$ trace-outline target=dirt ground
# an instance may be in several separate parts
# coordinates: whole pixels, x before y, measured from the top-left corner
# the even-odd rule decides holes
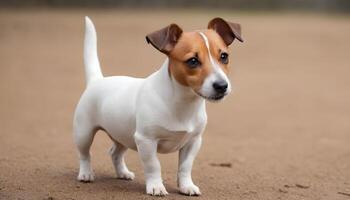
[[[172,11],[90,10],[0,10],[0,199],[154,199],[145,194],[144,179],[140,162],[136,152],[129,150],[126,160],[129,167],[136,175],[135,181],[124,181],[116,179],[108,153],[111,142],[103,132],[98,133],[92,146],[92,161],[97,180],[92,184],[77,183],[78,161],[72,138],[72,117],[75,106],[85,86],[82,58],[83,26],[83,16],[89,15],[95,22],[99,38],[99,53],[104,75],[128,75],[144,77],[156,70],[166,58],[145,42],[144,35],[175,21],[186,30],[202,29],[213,16],[220,16],[242,24],[245,43],[233,43],[231,57],[232,63],[230,76],[236,92],[220,104],[208,104],[209,123],[204,135],[204,142],[193,169],[193,178],[204,194],[200,197],[188,197],[178,194],[176,186],[177,154],[160,155],[164,180],[170,195],[163,199],[255,199],[272,200],[315,199],[334,200],[350,198],[350,42],[350,16],[288,13],[246,13],[211,11]]]

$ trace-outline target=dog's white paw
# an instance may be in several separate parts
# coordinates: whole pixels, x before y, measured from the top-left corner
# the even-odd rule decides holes
[[[146,187],[146,190],[147,194],[154,196],[163,196],[168,195],[168,193],[165,188],[163,184],[164,183],[148,183]]]
[[[201,195],[200,189],[195,185],[193,184],[189,184],[191,185],[182,186],[178,189],[180,189],[180,193],[185,195],[192,196],[197,196]]]
[[[77,176],[78,181],[85,182],[90,182],[94,181],[94,173],[90,170],[80,170],[79,173],[78,178]]]
[[[129,180],[133,180],[135,178],[135,174],[133,172],[129,171],[121,171],[123,172],[118,172],[117,177],[118,179]]]

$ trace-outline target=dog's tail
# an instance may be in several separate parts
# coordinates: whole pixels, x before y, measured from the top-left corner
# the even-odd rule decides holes
[[[84,63],[85,67],[86,83],[87,85],[93,81],[97,79],[99,79],[103,77],[101,70],[97,52],[97,40],[96,31],[93,23],[90,19],[90,18],[86,16],[85,19],[85,30],[84,51]]]

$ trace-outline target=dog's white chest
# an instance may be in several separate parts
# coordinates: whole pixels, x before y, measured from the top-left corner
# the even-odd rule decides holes
[[[194,129],[190,130],[191,129],[177,130],[170,130],[166,128],[160,126],[156,126],[152,128],[158,141],[157,151],[160,153],[169,153],[177,151],[183,147],[198,131]]]

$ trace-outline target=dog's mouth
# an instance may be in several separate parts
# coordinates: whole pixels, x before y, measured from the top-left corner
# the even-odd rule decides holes
[[[207,100],[213,102],[217,102],[223,99],[227,94],[228,93],[220,93],[209,96],[202,95],[201,93],[197,92],[196,91],[197,95],[198,95]]]

